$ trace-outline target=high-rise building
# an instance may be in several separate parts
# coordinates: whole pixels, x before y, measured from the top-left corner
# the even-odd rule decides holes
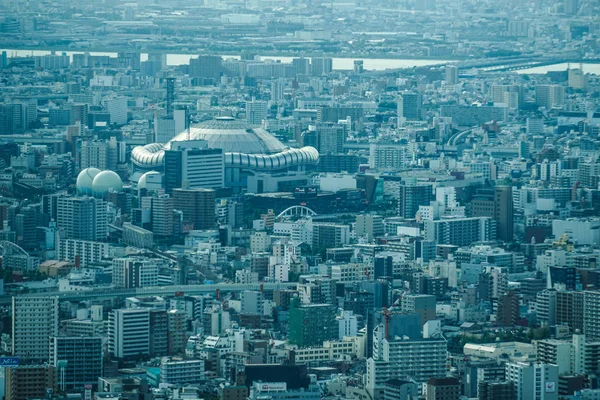
[[[108,331],[108,350],[111,355],[116,358],[126,358],[150,354],[150,309],[117,309],[109,312]]]
[[[170,196],[165,194],[163,195],[159,195],[144,197],[141,198],[141,206],[142,210],[149,210],[151,215],[151,230],[155,236],[170,237],[173,235],[174,229],[174,199]]]
[[[185,354],[185,349],[188,337],[186,332],[187,322],[187,313],[182,310],[169,310],[167,313],[168,330],[167,334],[168,346],[168,353],[173,355],[178,354]]]
[[[216,220],[215,209],[216,195],[214,190],[210,189],[173,189],[174,208],[183,212],[183,222],[193,224],[193,229],[198,230],[214,228]]]
[[[514,388],[515,400],[527,400],[531,399],[548,400],[558,400],[558,366],[550,364],[515,362],[510,362],[506,364],[506,379],[512,382]]]
[[[154,121],[155,139],[156,143],[166,143],[177,135],[185,131],[188,127],[188,118],[187,111],[183,109],[174,110],[161,118],[156,117]]]
[[[312,145],[317,148],[320,154],[338,154],[343,153],[343,147],[345,140],[346,132],[343,126],[337,124],[333,124],[319,124],[313,127],[309,127],[309,132],[305,133],[303,137],[307,137],[314,132],[314,139],[310,144],[306,143],[305,145]]]
[[[128,101],[127,97],[118,97],[114,98],[105,100],[106,109],[110,115],[110,121],[112,124],[123,125],[127,123],[128,119]]]
[[[205,360],[178,360],[166,358],[162,360],[160,367],[160,375],[161,383],[174,385],[195,384],[201,384],[205,379],[204,374],[205,364]],[[232,400],[239,400],[237,399],[229,399]]]
[[[458,66],[454,65],[447,65],[445,71],[445,78],[446,84],[450,85],[454,85],[458,83],[459,81],[459,70]]]
[[[18,356],[33,362],[44,363],[49,361],[50,354],[49,349],[49,338],[58,335],[58,297],[13,297],[12,302],[12,351],[13,355]]]
[[[92,241],[101,241],[106,239],[108,233],[107,204],[104,200],[88,197],[61,197],[58,199],[57,212],[57,227],[62,228],[65,234],[65,239],[74,239]]]
[[[50,338],[50,364],[57,368],[58,373],[58,384],[61,390],[83,390],[86,385],[93,385],[97,384],[97,380],[103,373],[103,348],[102,337],[82,336],[58,336]]]
[[[409,180],[399,186],[398,207],[398,216],[405,218],[414,218],[420,206],[425,206],[430,204],[430,202],[434,200],[433,189],[432,185],[426,184],[417,184],[415,180]]]
[[[348,225],[322,222],[312,223],[312,245],[314,249],[331,248],[339,247],[349,243],[350,237],[350,230]]]
[[[223,63],[222,56],[205,55],[201,55],[197,58],[190,59],[189,66],[189,72],[191,77],[198,78],[210,78],[215,79],[219,78],[223,70],[222,61]]]
[[[311,76],[321,76],[330,74],[332,71],[332,58],[324,57],[313,57],[311,60]]]
[[[286,85],[286,81],[282,79],[276,79],[278,80],[274,80],[271,84],[271,101],[277,104],[278,103],[282,102],[284,99],[284,94]],[[248,121],[251,123],[253,122]]]
[[[250,314],[263,315],[263,293],[259,291],[245,291],[241,293],[241,314]]]
[[[397,108],[398,118],[404,118],[407,120],[421,120],[422,96],[418,93],[404,92],[399,95],[397,99]]]
[[[263,120],[267,120],[268,105],[269,104],[265,101],[253,99],[246,102],[246,120],[249,124],[254,125],[261,125]]]
[[[203,140],[189,140],[191,141],[172,142],[170,149],[165,151],[165,189],[169,194],[173,189],[184,187],[189,189],[200,188],[210,188],[214,189],[223,187],[225,174],[223,149],[214,148],[208,148],[207,142]]]
[[[570,88],[582,90],[587,90],[588,82],[587,77],[581,68],[575,69],[568,69],[568,85]],[[577,0],[570,0],[575,1]]]
[[[497,239],[507,242],[512,242],[514,233],[513,198],[511,186],[496,186],[494,189],[494,215],[493,217],[496,222],[496,227],[497,231],[496,235]]]
[[[536,104],[541,107],[545,107],[546,109],[557,108],[561,108],[564,106],[565,96],[565,88],[560,85],[536,85]]]
[[[314,346],[322,346],[324,341],[337,339],[338,335],[338,324],[336,320],[336,307],[329,304],[306,304],[300,305],[297,299],[291,303],[289,314],[289,339],[290,343],[303,347]]]

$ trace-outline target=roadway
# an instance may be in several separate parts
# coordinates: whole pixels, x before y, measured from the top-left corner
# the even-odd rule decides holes
[[[127,289],[120,289],[106,288],[76,291],[61,292],[55,291],[22,294],[18,297],[50,297],[54,296],[58,297],[60,301],[71,301],[100,300],[116,298],[160,296],[172,296],[176,293],[183,293],[186,295],[201,295],[213,293],[214,295],[218,289],[221,294],[239,292],[247,290],[268,291],[287,289],[295,289],[298,283],[275,283],[241,284],[219,283],[217,284],[189,285],[178,285],[158,287]],[[11,304],[12,300],[12,296],[0,296],[0,306],[6,306]]]

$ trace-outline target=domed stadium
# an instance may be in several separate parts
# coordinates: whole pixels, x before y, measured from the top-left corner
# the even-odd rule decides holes
[[[192,140],[206,140],[209,148],[222,149],[224,154],[225,174],[231,178],[227,182],[235,181],[238,176],[259,173],[271,173],[293,171],[304,171],[317,164],[319,157],[318,151],[314,147],[291,148],[285,145],[272,135],[263,129],[250,125],[246,121],[235,119],[231,117],[218,117],[213,120],[202,122],[179,134],[165,144],[154,143],[136,147],[132,150],[131,159],[136,171],[160,170],[164,165],[165,151],[170,150],[173,142]]]

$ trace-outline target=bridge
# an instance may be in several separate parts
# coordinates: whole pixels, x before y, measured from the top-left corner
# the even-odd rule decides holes
[[[311,209],[307,207],[303,206],[291,206],[280,213],[276,218],[277,222],[287,218],[296,218],[311,217],[317,215],[317,213]]]
[[[73,291],[64,292],[52,291],[35,293],[19,294],[18,297],[58,297],[59,301],[71,301],[76,302],[88,300],[103,300],[116,298],[139,297],[162,296],[173,296],[177,293],[183,293],[186,295],[197,295],[214,294],[218,291],[223,294],[228,293],[235,293],[248,290],[253,291],[269,291],[291,289],[296,289],[298,283],[270,283],[246,284],[216,283],[218,284],[188,285],[178,285],[159,287],[138,288],[130,289],[98,288],[89,290]],[[6,306],[12,304],[12,296],[0,296],[0,306]]]

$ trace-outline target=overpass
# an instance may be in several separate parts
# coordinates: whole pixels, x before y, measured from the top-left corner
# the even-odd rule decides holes
[[[115,298],[162,296],[173,296],[177,293],[183,293],[186,295],[197,295],[214,294],[218,291],[223,294],[228,293],[235,293],[248,290],[261,291],[270,291],[288,289],[296,289],[298,283],[270,283],[246,284],[216,283],[218,284],[186,285],[178,285],[158,287],[139,288],[129,289],[97,288],[89,290],[73,291],[61,292],[55,291],[21,294],[17,297],[50,297],[55,296],[59,298],[59,301],[72,301],[76,302],[88,300],[103,300]],[[0,306],[6,306],[11,304],[12,300],[12,296],[0,296]]]

